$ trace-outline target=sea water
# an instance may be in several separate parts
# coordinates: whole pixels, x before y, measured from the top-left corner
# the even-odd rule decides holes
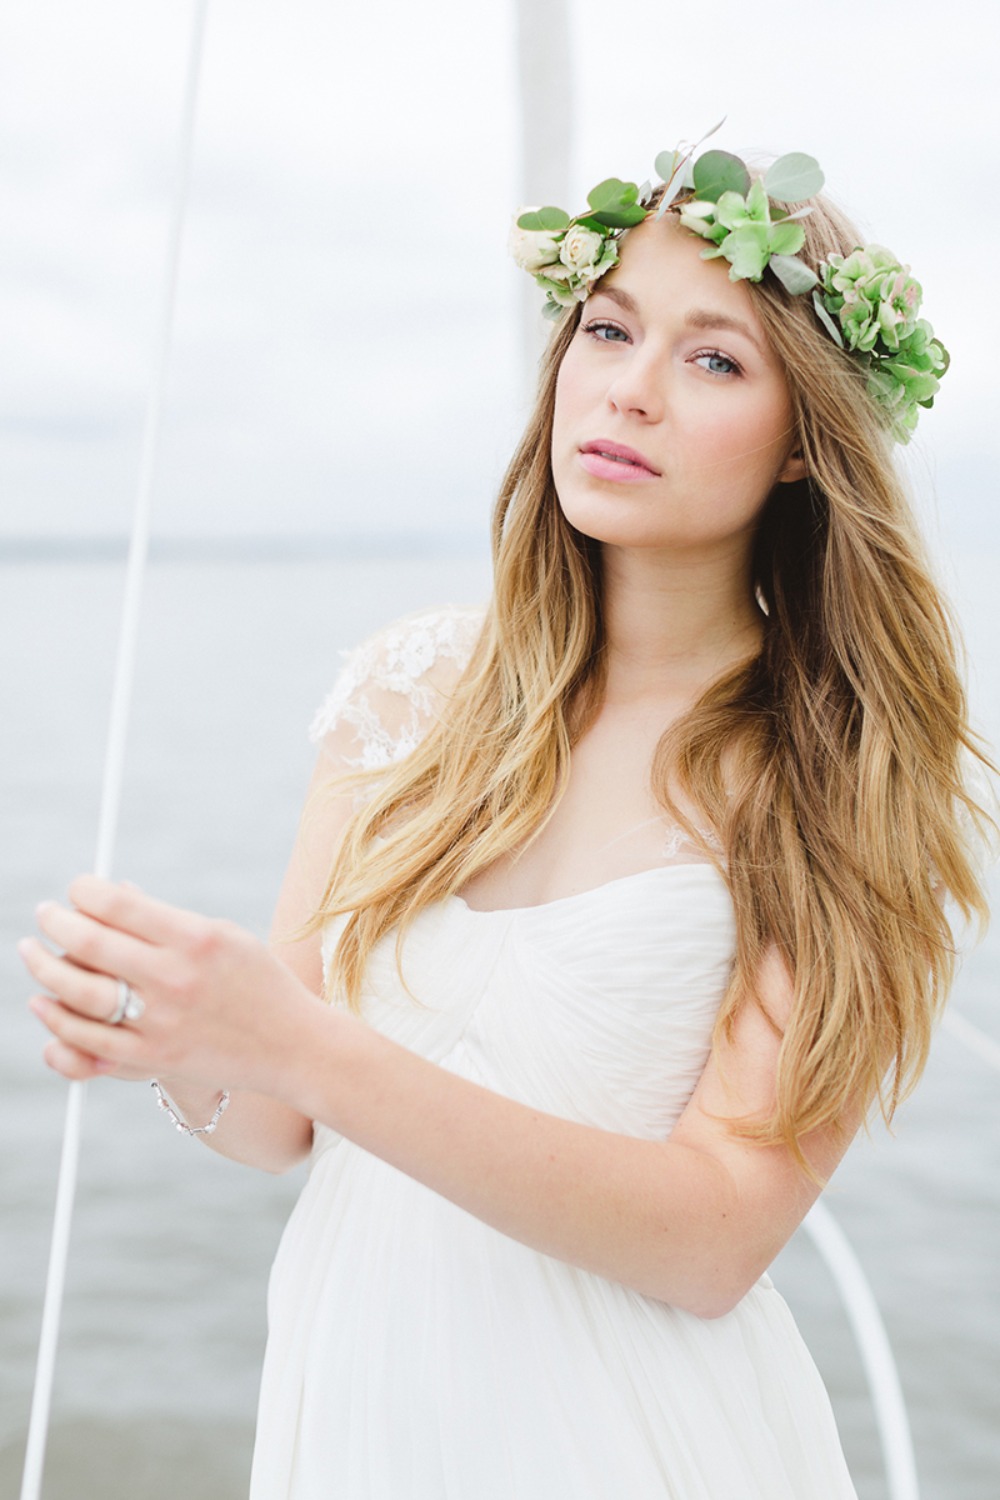
[[[266,1271],[303,1176],[271,1177],[228,1162],[168,1128],[146,1087],[101,1080],[88,1087],[84,1142],[46,1471],[45,1500],[237,1500],[246,1493],[265,1320]],[[149,570],[115,871],[168,900],[238,921],[264,936],[294,833],[312,757],[305,730],[338,669],[340,652],[392,617],[427,605],[481,601],[489,588],[485,555],[354,556],[326,554],[164,557]],[[92,865],[122,576],[118,561],[22,560],[0,564],[2,839],[0,843],[0,958],[5,1044],[0,1052],[0,1158],[4,1205],[0,1237],[0,1496],[17,1494],[36,1352],[66,1089],[39,1061],[42,1030],[24,1008],[30,987],[13,949],[16,938],[33,929],[33,906]],[[898,1363],[915,1439],[923,1500],[997,1500],[1000,1484],[1000,1074],[942,1031],[920,1089],[899,1115],[894,1139],[879,1128],[853,1146],[824,1200],[849,1236],[879,1301]],[[827,1383],[861,1500],[888,1498],[864,1371],[829,1273],[801,1231],[773,1267]],[[977,716],[996,738],[1000,705],[992,658],[995,562],[970,556],[960,562],[961,607],[975,664]],[[1000,1042],[1000,929],[967,958],[954,995],[955,1008]]]

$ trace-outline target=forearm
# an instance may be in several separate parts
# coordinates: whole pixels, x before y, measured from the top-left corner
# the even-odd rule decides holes
[[[735,1140],[726,1121],[768,1117],[773,1110],[782,1028],[762,1002],[777,997],[779,1021],[795,998],[779,955],[761,967],[762,1006],[743,1006],[728,1037],[715,1041],[698,1081],[667,1142],[643,1140],[559,1119],[461,1078],[386,1039],[343,1008],[322,1005],[313,986],[237,925],[186,913],[95,877],[80,877],[71,888],[73,911],[48,902],[40,908],[39,925],[64,956],[29,938],[19,945],[31,974],[57,998],[35,993],[29,1004],[54,1037],[44,1051],[48,1064],[71,1079],[105,1073],[125,1078],[188,1079],[176,1102],[193,1124],[212,1116],[222,1078],[241,1092],[212,1142],[222,1153],[278,1171],[306,1152],[314,1118],[507,1235],[541,1251],[708,1318],[742,1298],[800,1222],[863,1119],[865,1102],[800,1140],[811,1173],[790,1146]],[[130,1025],[111,1020],[115,974],[125,974],[147,1003]]]
[[[509,1236],[545,1253],[706,1317],[714,1315],[734,1301],[735,1190],[729,1172],[708,1154],[677,1143],[638,1139],[563,1120],[497,1094],[409,1052],[342,1011],[315,1018],[307,1063],[285,1074],[284,1085],[314,1117]]]
[[[246,1091],[232,1093],[227,1107],[211,1135],[199,1134],[197,1139],[222,1156],[273,1173],[286,1171],[305,1158],[312,1146],[312,1122],[276,1099]],[[220,1098],[220,1090],[163,1078],[158,1081],[180,1117],[190,1126],[202,1126],[211,1119]]]

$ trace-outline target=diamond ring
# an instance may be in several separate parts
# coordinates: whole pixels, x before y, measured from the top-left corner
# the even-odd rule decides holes
[[[133,991],[125,980],[117,979],[118,993],[117,1003],[114,1011],[107,1019],[107,1024],[116,1025],[120,1024],[124,1021],[135,1021],[141,1017],[145,1009],[145,1001]]]

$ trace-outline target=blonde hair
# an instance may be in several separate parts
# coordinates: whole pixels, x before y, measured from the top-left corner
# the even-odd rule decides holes
[[[765,504],[754,542],[754,579],[766,616],[760,653],[711,683],[695,706],[662,737],[654,762],[653,787],[663,806],[696,840],[699,835],[669,793],[671,782],[701,810],[721,838],[738,933],[732,979],[717,1016],[715,1036],[730,1037],[741,1006],[757,1000],[754,980],[767,947],[775,943],[794,977],[795,999],[779,1051],[774,1108],[768,1116],[733,1121],[734,1133],[762,1144],[785,1143],[815,1179],[798,1141],[811,1130],[841,1124],[876,1100],[887,1123],[919,1078],[953,974],[956,953],[941,898],[947,892],[965,919],[986,920],[987,907],[966,827],[988,821],[963,784],[963,756],[982,757],[969,730],[953,625],[927,564],[877,410],[865,395],[863,370],[824,333],[806,297],[792,297],[769,275],[751,289],[761,322],[786,374],[808,480],[777,486]],[[571,751],[600,704],[604,678],[600,548],[566,521],[554,491],[550,452],[557,375],[579,321],[579,306],[557,323],[542,362],[536,406],[502,484],[493,520],[494,591],[482,632],[444,714],[405,761],[388,772],[357,774],[372,796],[351,820],[320,905],[306,932],[348,913],[333,956],[331,982],[357,1010],[367,957],[382,936],[397,928],[397,952],[413,917],[540,833],[565,786]],[[807,263],[861,243],[851,225],[821,197],[805,222]]]

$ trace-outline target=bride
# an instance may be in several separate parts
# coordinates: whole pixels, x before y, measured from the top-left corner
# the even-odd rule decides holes
[[[966,917],[985,915],[970,767],[978,765],[946,610],[932,581],[890,451],[932,399],[947,363],[908,271],[835,212],[808,157],[783,158],[761,177],[726,152],[671,158],[653,195],[611,178],[576,219],[552,208],[522,214],[513,247],[555,316],[533,415],[504,482],[494,521],[495,587],[486,613],[440,609],[394,623],[357,650],[315,721],[320,754],[268,947],[232,924],[170,907],[133,887],[84,876],[38,912],[44,943],[23,941],[50,1066],[67,1077],[151,1078],[169,1118],[225,1155],[278,1172],[311,1153],[310,1175],[274,1264],[252,1491],[255,1500],[552,1500],[845,1500],[854,1495],[821,1379],[767,1271],[875,1106],[887,1120],[921,1073],[955,962],[946,898]]]

